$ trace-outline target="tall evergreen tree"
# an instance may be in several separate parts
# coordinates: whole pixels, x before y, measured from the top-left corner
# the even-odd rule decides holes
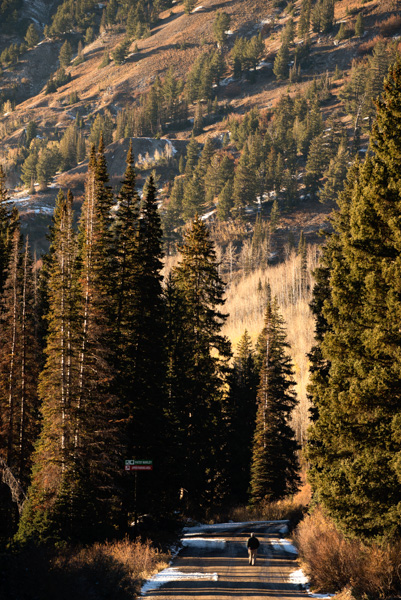
[[[275,501],[283,498],[288,494],[295,492],[299,485],[299,466],[297,456],[298,447],[289,420],[297,401],[293,389],[294,385],[292,364],[287,352],[288,345],[286,341],[283,320],[279,313],[276,300],[272,300],[269,293],[265,315],[265,325],[258,342],[261,366],[257,400],[257,412],[253,446],[253,453],[251,471],[251,503],[257,504],[263,501]]]
[[[24,247],[19,225],[14,226],[10,255],[0,307],[0,439],[0,454],[13,473],[14,477],[18,478],[25,488],[29,480],[33,445],[37,437],[39,424],[37,392],[39,353],[35,337],[36,325],[36,315],[33,284],[33,271],[27,242]]]
[[[71,231],[71,195],[66,202],[60,194],[55,223],[49,282],[49,323],[47,343],[47,361],[41,377],[41,393],[43,397],[43,430],[35,457],[32,483],[27,504],[21,522],[19,536],[24,540],[34,537],[39,539],[56,538],[88,541],[109,535],[115,525],[116,517],[113,512],[120,495],[118,480],[121,467],[123,435],[120,418],[122,414],[112,390],[113,372],[109,306],[110,290],[110,245],[108,207],[110,203],[110,195],[105,184],[107,173],[103,168],[102,153],[98,156],[92,151],[81,219],[77,260],[78,273],[74,274],[74,237]]]
[[[137,239],[137,271],[134,275],[133,288],[130,292],[134,297],[130,325],[131,335],[128,344],[131,360],[128,402],[129,418],[129,428],[128,451],[132,453],[133,458],[152,459],[154,463],[154,472],[151,479],[147,484],[147,494],[142,499],[142,508],[146,510],[161,511],[168,489],[162,484],[168,474],[164,468],[166,451],[165,394],[166,361],[165,350],[165,310],[161,283],[163,263],[162,234],[160,218],[157,207],[156,187],[151,175],[145,186]]]
[[[343,530],[349,534],[369,539],[399,535],[400,460],[399,391],[400,387],[399,364],[400,331],[399,326],[401,300],[398,283],[400,275],[400,227],[399,204],[400,174],[397,166],[401,151],[399,135],[401,96],[401,65],[399,61],[391,70],[384,89],[383,99],[377,104],[377,120],[374,126],[371,140],[372,156],[368,156],[361,167],[355,167],[349,175],[347,185],[339,197],[339,209],[335,216],[334,231],[327,244],[323,259],[323,271],[315,302],[319,326],[311,390],[315,419],[310,435],[308,454],[311,465],[311,481],[318,498]]]
[[[203,513],[213,504],[224,500],[226,480],[224,473],[224,465],[227,461],[226,448],[226,430],[227,418],[224,406],[224,385],[226,381],[228,359],[230,355],[230,346],[228,340],[220,332],[226,317],[219,309],[224,303],[224,285],[218,274],[215,252],[205,225],[197,216],[186,234],[181,249],[182,260],[173,272],[172,279],[176,290],[175,294],[181,299],[182,331],[185,347],[191,350],[186,355],[185,382],[185,398],[180,394],[176,394],[174,388],[170,389],[170,397],[178,396],[187,403],[179,408],[181,418],[180,429],[183,433],[182,448],[185,448],[181,470],[181,487],[186,490],[187,508]]]
[[[246,503],[250,477],[250,470],[252,454],[252,443],[255,425],[256,411],[256,399],[258,383],[258,375],[255,362],[255,356],[250,337],[246,329],[238,345],[230,380],[230,389],[227,409],[229,417],[229,442],[231,474],[230,481],[232,503]]]
[[[16,218],[12,219],[12,212],[9,206],[9,198],[6,186],[5,184],[6,176],[2,166],[0,164],[0,295],[3,289],[6,277],[6,272],[8,264],[11,247],[12,233],[12,229],[11,224],[16,222]]]

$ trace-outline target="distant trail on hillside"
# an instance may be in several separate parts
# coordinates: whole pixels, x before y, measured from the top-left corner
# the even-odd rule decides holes
[[[287,529],[285,521],[277,522],[232,523],[185,529],[182,541],[184,548],[173,562],[172,567],[167,569],[145,584],[142,590],[142,597],[146,599],[161,600],[202,600],[244,598],[255,600],[269,599],[292,600],[304,600],[309,597],[300,584],[291,582],[291,576],[298,568],[294,548],[282,539]],[[255,566],[249,566],[246,543],[251,532],[255,532],[261,544]]]

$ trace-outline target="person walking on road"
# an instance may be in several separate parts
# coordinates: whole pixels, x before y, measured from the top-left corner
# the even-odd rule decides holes
[[[251,533],[251,535],[248,540],[247,543],[248,552],[249,558],[249,565],[250,565],[254,566],[256,562],[256,558],[258,547],[259,549],[260,544],[259,540],[256,537],[254,533]]]

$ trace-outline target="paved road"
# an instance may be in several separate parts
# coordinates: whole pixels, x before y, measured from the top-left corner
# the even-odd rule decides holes
[[[306,600],[307,594],[298,588],[301,586],[289,582],[289,574],[298,569],[295,555],[273,547],[272,542],[283,537],[278,524],[244,524],[235,528],[229,527],[226,531],[219,526],[206,532],[192,533],[187,537],[200,537],[211,540],[210,546],[192,545],[185,548],[175,560],[172,566],[183,575],[183,579],[166,583],[159,589],[147,592],[145,598],[155,600],[226,600],[241,599],[264,600],[268,599],[293,600]],[[261,543],[256,566],[249,566],[245,541],[253,530]],[[205,579],[185,579],[191,573],[201,575]]]

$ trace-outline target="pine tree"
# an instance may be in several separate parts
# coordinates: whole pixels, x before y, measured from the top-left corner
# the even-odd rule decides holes
[[[29,48],[31,48],[35,46],[39,41],[39,36],[34,24],[32,22],[28,27],[27,32],[26,30],[25,40],[28,47]]]
[[[305,179],[305,184],[308,190],[311,194],[315,194],[318,189],[320,180],[323,175],[325,163],[327,165],[327,152],[324,137],[321,135],[313,139],[310,147],[306,164]]]
[[[198,170],[196,169],[191,178],[186,180],[184,189],[184,193],[182,203],[182,215],[185,221],[192,219],[198,213],[203,212],[205,199],[204,184],[201,176]]]
[[[277,302],[268,297],[265,315],[265,325],[258,341],[261,368],[257,399],[257,412],[252,454],[251,479],[251,504],[257,504],[263,501],[273,501],[281,499],[297,490],[300,481],[298,473],[297,444],[294,438],[294,432],[289,423],[290,415],[296,404],[296,398],[293,391],[294,383],[291,361],[286,352],[288,347],[285,337],[283,320],[279,313]]]
[[[151,175],[146,182],[137,237],[136,260],[130,269],[132,286],[126,289],[129,304],[124,316],[125,330],[124,340],[126,345],[124,352],[127,356],[125,378],[127,389],[128,423],[128,451],[133,458],[152,459],[154,463],[154,471],[152,479],[147,483],[147,495],[141,499],[141,508],[154,514],[166,509],[162,504],[170,492],[167,480],[168,474],[165,464],[167,457],[166,447],[165,396],[166,360],[165,351],[165,310],[161,283],[163,266],[162,233],[157,204],[156,189]]]
[[[45,399],[43,411],[45,427],[37,450],[29,499],[22,518],[19,533],[20,539],[78,539],[87,541],[102,538],[110,533],[117,521],[113,512],[120,495],[118,484],[123,438],[121,422],[122,408],[118,407],[111,385],[114,377],[112,359],[112,340],[110,324],[110,220],[109,211],[112,198],[106,184],[108,178],[103,156],[92,151],[81,219],[77,260],[78,274],[72,279],[71,271],[74,260],[71,227],[71,196],[66,204],[61,195],[55,222],[56,230],[52,236],[55,247],[51,255],[49,307],[48,359],[41,380],[41,392]],[[59,377],[52,379],[53,365],[56,361]],[[73,296],[74,313],[71,318],[71,295],[77,284],[77,289]],[[49,483],[48,471],[56,474]],[[67,382],[70,376],[71,380],[70,392]],[[67,412],[67,396],[71,407]]]
[[[217,215],[220,220],[227,220],[230,218],[232,209],[234,205],[233,200],[233,183],[229,179],[221,191],[218,197],[217,211]]]
[[[70,529],[73,516],[66,506],[58,506],[64,487],[75,468],[74,457],[74,420],[76,416],[77,386],[77,362],[79,331],[77,315],[78,309],[78,284],[75,260],[77,252],[76,237],[73,230],[72,195],[65,199],[63,193],[59,192],[56,203],[51,239],[47,297],[49,310],[46,316],[48,322],[45,366],[40,376],[39,392],[42,416],[42,430],[34,457],[34,472],[29,494],[29,499],[21,520],[20,535],[24,538],[55,534],[61,525],[60,521]]]
[[[355,25],[355,35],[358,37],[362,37],[365,31],[363,18],[362,13],[359,13],[356,20]]]
[[[230,378],[230,389],[228,401],[228,410],[230,434],[229,438],[231,474],[231,486],[233,503],[246,503],[247,495],[250,479],[250,472],[252,449],[252,442],[255,424],[256,412],[256,400],[258,381],[258,374],[256,369],[254,352],[249,334],[246,329],[238,344],[237,353],[234,359],[233,371]]]
[[[171,344],[170,352],[175,353],[182,344],[185,349],[185,362],[179,366],[184,380],[178,391],[175,386],[179,382],[170,376],[170,399],[178,398],[179,406],[171,411],[179,416],[178,428],[181,432],[181,448],[185,448],[182,458],[181,471],[181,485],[186,491],[186,506],[202,515],[210,507],[224,501],[227,490],[225,486],[226,442],[224,435],[225,427],[224,392],[230,348],[228,340],[220,333],[226,317],[219,309],[224,303],[224,285],[218,274],[215,251],[204,223],[197,216],[185,236],[181,250],[181,263],[173,270],[172,279],[179,301],[178,306],[181,312],[181,337],[184,341]]]
[[[33,447],[39,428],[37,390],[39,351],[35,337],[36,325],[36,316],[34,298],[32,262],[30,258],[28,244],[23,245],[17,215],[13,214],[15,221],[13,226],[10,252],[3,292],[0,305],[0,336],[2,342],[0,348],[0,413],[1,419],[0,442],[0,454],[14,475],[25,488],[29,480]]]
[[[283,42],[277,54],[274,62],[273,71],[277,79],[284,79],[288,77],[289,70],[289,66],[288,66],[290,58],[288,44]]]
[[[349,158],[349,154],[345,146],[341,144],[338,149],[337,155],[330,161],[328,169],[324,174],[327,179],[323,187],[320,191],[319,200],[322,202],[331,202],[335,201],[339,193],[343,188],[348,167]]]
[[[302,0],[300,18],[298,22],[298,30],[297,28],[298,37],[302,38],[306,36],[309,32],[310,27],[311,9],[311,4],[310,0]]]
[[[368,155],[363,164],[352,169],[343,192],[339,196],[339,209],[335,215],[334,232],[327,244],[315,302],[319,326],[311,391],[315,419],[308,446],[308,457],[311,462],[310,478],[315,492],[329,514],[347,534],[367,539],[387,538],[399,535],[400,528],[397,516],[400,492],[399,459],[401,449],[399,430],[399,358],[400,336],[399,325],[400,303],[398,284],[400,266],[399,191],[400,174],[397,165],[401,150],[398,132],[400,127],[401,67],[399,61],[391,70],[384,89],[383,99],[377,104],[377,118],[371,137],[372,155]]]
[[[245,206],[251,205],[256,201],[257,185],[257,180],[256,165],[251,159],[248,142],[244,147],[234,175],[233,194],[233,198],[235,214],[238,217],[242,217]]]
[[[9,207],[9,197],[5,183],[6,179],[6,176],[2,166],[0,164],[0,296],[3,289],[6,277],[6,272],[9,261],[9,256],[11,248],[12,233],[11,228],[12,217],[10,208]]]
[[[221,11],[217,11],[215,19],[213,23],[213,30],[215,37],[217,41],[220,46],[226,42],[227,38],[227,31],[229,30],[230,24],[231,19],[229,14],[225,12]]]
[[[60,66],[65,67],[69,66],[72,58],[72,48],[70,43],[69,43],[67,39],[62,46],[60,50],[59,57]]]
[[[194,136],[191,136],[191,138],[187,148],[186,159],[185,174],[191,176],[196,165],[199,157],[199,145]]]

